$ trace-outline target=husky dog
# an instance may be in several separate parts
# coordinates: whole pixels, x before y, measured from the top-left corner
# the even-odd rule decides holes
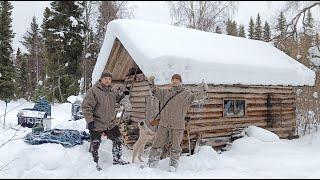
[[[135,144],[134,144],[133,148],[133,152],[132,163],[134,163],[134,161],[137,155],[138,155],[138,160],[139,158],[140,162],[144,162],[141,158],[142,155],[144,151],[145,145],[149,142],[153,143],[151,142],[153,141],[155,134],[155,132],[154,132],[146,125],[145,120],[142,120],[138,122],[139,132],[139,137]]]

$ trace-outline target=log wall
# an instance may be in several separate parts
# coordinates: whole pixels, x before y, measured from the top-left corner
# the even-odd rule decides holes
[[[236,128],[244,128],[250,125],[258,126],[269,130],[277,134],[282,138],[291,138],[295,136],[295,127],[296,123],[295,118],[295,95],[291,87],[269,86],[246,86],[236,85],[232,86],[218,85],[209,85],[209,89],[207,93],[208,97],[203,104],[193,103],[188,111],[187,116],[191,118],[189,125],[190,129],[189,134],[192,141],[192,149],[195,145],[195,141],[200,138],[230,137]],[[127,145],[132,146],[139,136],[139,131],[137,125],[138,120],[149,120],[157,114],[159,109],[158,100],[152,97],[150,89],[146,80],[143,74],[139,74],[133,86],[130,100],[132,104],[132,110],[126,112],[130,114],[130,121],[123,130],[124,140]],[[246,113],[244,117],[238,117],[230,118],[223,115],[223,99],[236,99],[245,100]],[[185,132],[183,143],[183,148],[185,152],[188,148],[187,133]],[[268,94],[272,107],[268,108],[267,104]],[[268,118],[268,114],[272,116],[272,121]],[[185,86],[192,89],[196,86]],[[160,88],[168,88],[168,86],[164,86]],[[218,142],[217,146],[221,145]]]

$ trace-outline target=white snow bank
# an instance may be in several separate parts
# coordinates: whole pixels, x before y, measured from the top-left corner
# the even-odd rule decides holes
[[[16,133],[15,130],[7,127],[13,127],[19,130],[13,140],[0,148],[0,168],[7,164],[7,165],[0,173],[0,177],[4,179],[9,178],[19,179],[26,178],[48,179],[55,178],[72,179],[79,178],[84,179],[88,178],[111,179],[119,178],[126,179],[173,179],[180,178],[196,179],[203,178],[210,179],[215,178],[219,179],[226,178],[243,179],[262,178],[273,179],[277,178],[286,179],[296,179],[319,178],[320,155],[318,157],[320,146],[320,131],[294,140],[286,140],[282,139],[276,142],[265,142],[253,137],[246,137],[238,139],[232,144],[230,151],[223,152],[219,155],[210,146],[201,146],[199,152],[190,156],[181,155],[178,171],[174,173],[167,172],[169,162],[169,158],[164,159],[159,161],[159,168],[152,169],[148,168],[140,169],[140,162],[123,166],[118,165],[112,166],[112,142],[104,137],[99,149],[100,163],[103,170],[98,172],[95,168],[91,153],[88,152],[90,142],[84,141],[84,144],[69,148],[65,148],[59,144],[53,144],[31,145],[23,142],[22,138],[32,130],[29,128],[23,128],[17,125],[17,119],[16,115],[20,108],[32,108],[34,104],[23,100],[18,101],[13,101],[8,104],[8,110],[16,107],[22,103],[24,104],[15,110],[11,111],[7,114],[7,125],[5,130],[0,126],[0,145],[7,141]],[[84,119],[76,121],[69,121],[71,104],[69,103],[52,105],[53,128],[75,129],[81,131],[86,129],[86,123]],[[129,161],[132,159],[132,151],[123,146],[123,159]],[[4,113],[5,102],[0,101],[0,114]],[[149,159],[147,150],[142,157],[145,162]]]
[[[250,137],[252,137],[262,141],[269,142],[275,142],[280,140],[279,136],[274,133],[262,128],[255,126],[249,126],[246,130],[246,134]]]
[[[73,96],[69,96],[67,99],[67,101],[71,103],[75,103],[77,100],[81,102],[83,101],[83,97],[79,95],[77,96],[71,95]]]
[[[314,85],[315,81],[315,74],[314,72],[271,45],[267,43],[260,41],[220,34],[212,33],[186,28],[156,23],[140,20],[121,19],[112,21],[108,25],[105,38],[97,61],[92,76],[93,84],[97,81],[105,68],[109,56],[115,39],[118,38],[139,67],[147,77],[154,75],[156,84],[168,84],[173,73],[181,73],[184,84],[199,84],[203,78],[207,84],[236,84],[259,85]]]

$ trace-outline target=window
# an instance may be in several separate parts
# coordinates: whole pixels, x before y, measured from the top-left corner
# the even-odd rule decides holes
[[[225,100],[224,101],[224,117],[244,117],[245,115],[245,100],[237,100],[227,99]]]

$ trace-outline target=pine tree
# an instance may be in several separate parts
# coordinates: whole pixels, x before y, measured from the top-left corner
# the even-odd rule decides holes
[[[99,45],[99,50],[102,45],[107,28],[107,24],[113,20],[120,18],[130,18],[132,14],[131,9],[132,8],[128,5],[128,1],[101,1],[98,9],[99,11],[99,15],[97,21],[97,28],[96,26],[97,31],[96,36],[95,38]]]
[[[255,24],[254,33],[254,39],[259,40],[263,39],[262,38],[262,33],[261,18],[259,13],[258,13]]]
[[[314,21],[311,13],[309,9],[305,20],[303,23],[303,28],[304,30],[301,34],[300,32],[299,50],[300,50],[301,62],[308,67],[309,67],[309,49],[313,46],[315,45],[315,36]]]
[[[40,30],[35,17],[33,17],[30,26],[30,31],[27,31],[23,38],[22,44],[25,46],[28,52],[27,55],[27,66],[25,67],[30,75],[28,81],[28,91],[27,91],[30,96],[33,96],[34,92],[39,81],[43,81],[44,77],[44,50],[43,39],[40,33]]]
[[[271,36],[270,27],[267,21],[266,20],[263,28],[263,39],[266,43],[267,42],[271,41]]]
[[[313,18],[310,10],[308,10],[306,18],[304,22],[303,21],[303,25],[305,33],[311,36],[314,36],[315,35],[314,24],[314,20]]]
[[[275,27],[276,38],[275,39],[275,46],[279,49],[285,52],[287,52],[285,43],[286,44],[285,40],[286,34],[286,19],[283,13],[284,12],[281,12],[277,20],[277,23]]]
[[[107,26],[107,25],[109,22],[118,18],[115,7],[116,6],[116,2],[112,1],[102,1],[98,9],[99,11],[99,16],[97,20],[97,31],[96,38],[99,42],[99,50],[102,45],[104,38]]]
[[[222,31],[220,26],[218,25],[217,24],[215,31],[215,33],[222,34]]]
[[[71,95],[75,95],[79,93],[78,81],[81,77],[81,70],[80,66],[81,62],[83,47],[83,41],[84,25],[82,16],[83,14],[83,8],[81,3],[74,1],[53,1],[51,4],[52,10],[46,9],[44,14],[43,31],[45,45],[49,68],[55,68],[51,71],[48,71],[48,81],[50,84],[50,90],[52,93],[52,100],[57,99],[61,102],[63,102]]]
[[[246,35],[245,33],[245,29],[244,25],[240,24],[239,27],[239,31],[238,29],[239,33],[239,37],[244,37],[245,39]]]
[[[237,25],[238,24],[234,21],[231,21],[229,18],[226,23],[226,29],[227,35],[238,36]]]
[[[25,55],[21,53],[20,48],[18,48],[16,55],[15,65],[16,73],[16,94],[18,98],[23,98],[29,100],[28,95],[28,87],[27,85],[29,80],[28,75],[27,68],[27,63],[26,59],[27,59]]]
[[[254,39],[254,26],[255,28],[254,22],[252,17],[250,17],[249,26],[248,33],[249,33],[248,37],[249,35],[249,39]]]
[[[9,1],[0,1],[0,90],[0,100],[10,100],[14,98],[14,83],[15,73],[12,58],[12,51],[13,53],[12,44],[12,40],[14,36],[12,29],[12,18],[11,16],[13,7]]]
[[[286,30],[286,19],[283,12],[281,12],[277,20],[277,24],[275,28],[278,33],[279,36],[280,34],[280,38],[283,39],[285,36],[286,32],[285,28]]]
[[[58,82],[58,73],[59,75],[58,69],[60,65],[58,60],[57,55],[59,51],[58,48],[61,49],[61,48],[57,41],[54,40],[54,35],[49,25],[54,22],[53,21],[52,16],[53,16],[53,12],[47,7],[44,12],[44,17],[42,25],[42,34],[44,39],[45,53],[45,67],[46,77],[44,83],[46,98],[55,102],[56,97],[60,95],[61,98],[62,94],[59,93],[57,86]]]

